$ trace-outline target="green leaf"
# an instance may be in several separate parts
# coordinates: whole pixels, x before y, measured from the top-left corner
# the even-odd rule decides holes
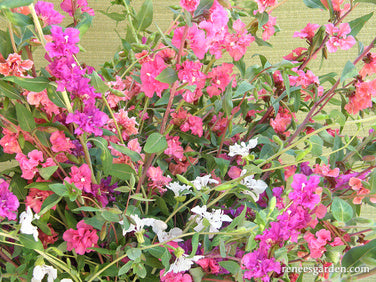
[[[333,216],[337,221],[346,222],[347,222],[352,219],[353,215],[353,209],[350,204],[349,204],[345,201],[337,197],[335,199],[334,197],[331,207],[331,211]]]
[[[41,175],[43,179],[48,180],[53,174],[54,173],[55,173],[58,168],[58,166],[52,166],[48,167],[43,167],[38,170],[39,174]]]
[[[108,172],[108,174],[109,174],[123,180],[128,180],[130,179],[132,174],[135,174],[134,170],[128,165],[126,164],[112,164],[111,168]]]
[[[17,197],[18,199],[22,201],[23,200],[26,198],[28,192],[27,191],[25,188],[27,181],[21,177],[19,173],[15,173],[12,178],[10,184],[12,191]]]
[[[24,234],[19,234],[18,237],[20,242],[24,247],[28,249],[35,250],[44,251],[43,245],[41,241],[40,240],[36,241],[35,240],[33,236],[34,235]]]
[[[27,6],[33,3],[35,1],[31,0],[4,0],[0,2],[0,9],[10,9],[25,6]]]
[[[311,153],[313,156],[321,156],[322,154],[323,141],[318,135],[314,135],[310,137],[310,140],[312,144],[312,148]]]
[[[12,82],[25,89],[34,92],[40,92],[47,88],[49,84],[49,80],[48,79],[44,77],[29,78],[10,76],[6,77],[4,77],[3,80]]]
[[[178,77],[176,73],[172,68],[168,67],[167,67],[155,78],[156,80],[161,82],[164,83],[172,84],[173,83],[178,79]]]
[[[244,81],[237,87],[237,90],[235,91],[234,98],[240,97],[241,96],[245,94],[243,93],[245,93],[255,88],[254,87],[254,86],[249,83],[250,82]]]
[[[111,147],[112,147],[116,150],[130,157],[133,162],[136,162],[142,160],[141,156],[136,152],[131,150],[128,148],[122,145],[120,145],[110,142]]]
[[[142,194],[141,193],[137,193],[130,196],[131,199],[134,199],[138,201],[146,202],[150,202],[155,201],[154,199],[144,198]]]
[[[64,184],[58,183],[54,183],[56,184],[50,184],[49,187],[54,193],[60,196],[64,196],[68,194],[68,192],[67,188]]]
[[[94,138],[89,138],[88,142],[89,141],[93,141],[96,145],[98,147],[99,147],[102,153],[100,157],[102,162],[104,172],[107,174],[109,174],[113,167],[113,158],[107,146],[108,146],[108,144],[107,140],[101,137],[96,137]]]
[[[130,260],[135,260],[140,257],[142,253],[140,249],[138,248],[131,248],[126,251],[126,253],[127,255]]]
[[[319,8],[317,9],[327,10],[325,6],[322,4],[320,0],[303,0],[304,4],[309,8],[313,8],[314,9]]]
[[[52,184],[48,182],[36,182],[29,184],[26,186],[25,185],[25,189],[35,188],[39,190],[48,191],[52,189],[48,188],[50,187],[48,186]]]
[[[230,161],[228,160],[226,160],[222,158],[214,158],[214,160],[218,167],[223,178],[226,175]]]
[[[134,273],[138,275],[141,278],[145,278],[147,274],[147,273],[146,269],[142,263],[138,263],[133,265],[133,269]]]
[[[62,95],[60,92],[56,91],[55,87],[51,86],[48,86],[47,89],[47,94],[50,100],[57,106],[62,108],[66,108],[66,106],[63,99]]]
[[[101,209],[99,208],[88,206],[84,206],[77,208],[73,210],[72,211],[72,212],[85,211],[90,212],[94,212],[101,211]]]
[[[144,150],[145,152],[150,154],[155,153],[160,153],[167,149],[168,145],[166,139],[162,134],[155,132],[156,133],[152,133],[148,138],[144,147]]]
[[[194,13],[194,17],[197,17],[198,15],[202,15],[205,10],[208,10],[213,6],[214,0],[201,0],[199,5],[195,11]]]
[[[118,276],[120,276],[124,274],[129,272],[130,268],[132,267],[133,261],[129,261],[119,269]]]
[[[91,79],[90,83],[95,89],[98,93],[104,93],[109,90],[109,88],[106,84],[98,74],[96,71],[93,71],[91,75]]]
[[[13,87],[9,84],[3,81],[0,81],[0,95],[3,96],[7,97],[11,99],[16,99],[21,100],[22,98],[19,91]]]
[[[152,0],[145,0],[136,16],[137,24],[137,30],[139,31],[143,31],[149,27],[152,23],[153,19],[153,5]]]
[[[199,233],[195,233],[192,238],[192,249],[191,253],[189,257],[192,258],[196,253],[198,248],[199,240]]]
[[[32,114],[29,109],[27,109],[24,105],[17,103],[15,104],[17,119],[22,130],[29,132],[36,128],[36,125]]]
[[[230,273],[234,275],[238,273],[240,269],[240,267],[239,263],[233,262],[235,261],[220,261],[219,264],[224,268],[230,272]]]
[[[261,29],[263,25],[264,25],[268,22],[269,18],[269,14],[266,12],[262,12],[264,13],[257,13],[255,17],[258,19],[258,25],[260,29]]]
[[[10,36],[8,32],[1,30],[0,31],[0,51],[4,58],[7,58],[10,53],[13,53]]]
[[[113,13],[108,13],[102,10],[99,10],[99,12],[105,15],[111,19],[117,21],[115,22],[119,22],[122,21],[126,19],[126,14],[124,13],[120,14],[120,13],[111,12]]]
[[[334,122],[339,124],[340,126],[344,126],[346,122],[346,118],[344,114],[341,112],[337,110],[332,110],[329,115],[329,116]]]
[[[37,214],[40,216],[47,212],[49,210],[57,204],[62,198],[63,197],[56,194],[52,194],[44,200],[43,204],[42,204],[40,212]]]
[[[355,37],[360,31],[368,20],[373,16],[373,12],[372,12],[368,14],[360,17],[354,20],[349,22],[350,28],[351,28],[351,32],[348,34]]]
[[[358,74],[357,70],[355,66],[351,61],[347,61],[343,70],[340,80],[341,83],[345,81],[346,79],[351,78],[357,75]]]
[[[87,13],[83,13],[83,14],[80,19],[80,21],[75,28],[79,30],[80,31],[79,36],[80,40],[82,37],[87,31],[91,25],[94,17],[90,15]]]
[[[367,258],[372,257],[375,255],[376,251],[376,238],[368,243],[362,246],[355,247],[346,252],[342,259],[342,266],[347,268],[351,267],[355,267],[363,263],[360,262],[365,260],[363,259]]]

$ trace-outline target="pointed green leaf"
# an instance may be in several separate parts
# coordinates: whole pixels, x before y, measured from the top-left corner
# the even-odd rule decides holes
[[[29,132],[36,128],[35,120],[34,119],[32,114],[29,109],[27,109],[24,105],[17,103],[15,104],[17,119],[22,130]]]
[[[18,99],[18,100],[22,99],[22,98],[18,90],[11,86],[10,84],[3,81],[0,81],[0,95],[3,96],[7,97],[11,99]]]
[[[348,61],[347,62],[343,70],[340,80],[341,83],[345,81],[346,79],[351,78],[357,75],[358,74],[357,70],[355,66],[352,62]]]
[[[363,258],[371,257],[375,256],[376,250],[376,239],[375,239],[370,242],[362,246],[355,247],[346,252],[342,259],[342,266],[347,268],[351,267],[355,267],[361,265],[362,263],[361,261],[365,259]]]
[[[34,92],[40,92],[47,88],[49,84],[49,80],[48,79],[44,77],[29,78],[10,76],[6,77],[4,77],[3,80],[12,82],[25,89]]]
[[[152,0],[145,0],[136,16],[137,24],[137,30],[139,31],[143,31],[148,28],[151,24],[153,20],[153,4]]]
[[[40,216],[42,215],[55,206],[63,197],[56,194],[52,194],[44,200],[43,204],[42,204],[40,212],[37,214]]]
[[[0,9],[10,9],[25,6],[27,6],[33,3],[35,1],[31,0],[4,0],[0,2]]]
[[[327,10],[325,6],[324,6],[320,0],[303,0],[304,4],[309,8]]]
[[[43,167],[38,170],[39,174],[41,175],[43,179],[47,180],[55,173],[58,168],[58,166],[52,166],[48,167]]]
[[[351,33],[350,31],[349,35],[356,36],[360,31],[368,20],[373,16],[373,12],[372,12],[368,14],[360,17],[354,20],[349,22],[350,27],[351,29]]]
[[[135,172],[129,165],[125,164],[113,164],[108,172],[109,175],[117,177],[120,179],[124,180],[128,180],[130,179],[132,174],[135,174]]]
[[[345,201],[337,197],[335,199],[334,197],[331,207],[331,211],[334,218],[339,221],[343,222],[347,222],[352,219],[353,215],[353,209],[350,204],[349,204]]]

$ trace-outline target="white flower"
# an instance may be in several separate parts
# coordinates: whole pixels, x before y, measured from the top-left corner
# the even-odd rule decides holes
[[[197,225],[194,229],[197,232],[199,232],[205,228],[204,221],[205,218],[209,223],[210,224],[209,228],[209,232],[218,232],[224,222],[230,222],[233,220],[227,215],[223,214],[223,210],[217,209],[216,210],[212,209],[212,212],[208,212],[207,209],[206,205],[205,205],[201,207],[198,206],[194,207],[191,211],[196,214],[198,215],[196,216],[191,216],[191,218],[189,219],[195,218]],[[208,236],[211,238],[215,235],[213,234]]]
[[[191,258],[188,258],[188,255],[184,254],[182,256],[178,257],[174,263],[170,265],[170,267],[167,273],[172,272],[176,273],[188,271],[191,267],[193,263],[205,257],[203,256],[195,256]]]
[[[63,278],[65,279],[61,279],[60,282],[72,282],[74,281],[68,278]]]
[[[150,218],[146,218],[140,219],[140,217],[136,214],[134,215],[130,215],[130,218],[134,221],[136,225],[135,225],[131,223],[128,229],[127,230],[123,230],[123,235],[126,235],[127,233],[134,232],[138,232],[143,230],[144,226],[152,226],[156,220],[157,219]],[[123,221],[118,222],[122,225],[124,224]],[[166,227],[167,229],[167,226]]]
[[[20,214],[20,218],[19,222],[21,225],[20,232],[24,234],[32,234],[36,242],[37,240],[38,242],[38,231],[37,227],[32,225],[31,222],[35,219],[39,219],[39,217],[36,213],[36,215],[33,215],[33,214],[30,207],[27,207],[26,211],[25,211]]]
[[[195,189],[200,190],[204,187],[207,187],[209,183],[210,184],[218,184],[219,182],[217,180],[213,179],[212,180],[210,175],[206,175],[202,177],[196,177],[196,179],[192,181],[192,184],[197,188]]]
[[[260,180],[256,180],[254,179],[254,175],[250,175],[241,180],[241,184],[245,185],[245,186],[251,190],[247,191],[243,191],[243,193],[251,196],[254,200],[254,201],[258,201],[259,197],[259,194],[263,193],[268,186],[267,185],[264,181]],[[247,172],[248,171],[244,169],[241,173],[241,176],[245,175]]]
[[[47,280],[49,282],[53,282],[57,277],[57,270],[52,267],[53,266],[42,265],[38,265],[34,267],[33,273],[33,277],[31,281],[32,282],[41,282],[46,274],[48,275]]]
[[[181,185],[180,183],[176,182],[172,182],[167,185],[166,188],[170,189],[175,195],[175,197],[177,197],[181,195],[187,194],[189,192],[180,193],[185,190],[189,190],[191,187],[187,185]]]
[[[239,144],[234,144],[233,146],[229,146],[229,148],[230,152],[229,152],[228,156],[233,157],[236,155],[240,155],[243,157],[245,157],[249,155],[249,150],[255,148],[257,144],[258,138],[253,139],[249,140],[248,144],[244,143],[246,142],[241,142],[239,146]]]
[[[176,227],[174,227],[168,232],[163,231],[159,233],[157,233],[158,238],[159,242],[172,241],[176,242],[180,242],[184,240],[182,239],[176,239],[172,240],[174,238],[179,236],[183,234],[183,232],[180,228]]]

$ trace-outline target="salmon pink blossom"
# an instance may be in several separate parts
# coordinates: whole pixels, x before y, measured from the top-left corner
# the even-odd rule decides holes
[[[326,31],[330,37],[328,41],[326,42],[326,46],[329,52],[333,53],[337,51],[339,49],[343,50],[347,50],[351,48],[356,42],[353,36],[349,35],[348,35],[351,31],[350,25],[347,23],[342,23],[338,26],[340,27],[336,27],[331,23],[330,23],[326,25]]]
[[[300,31],[296,31],[293,36],[294,37],[298,37],[304,39],[306,39],[310,41],[314,36],[317,30],[320,26],[319,24],[314,24],[308,23],[307,26]]]
[[[97,247],[97,242],[99,238],[96,230],[92,226],[85,223],[83,219],[77,223],[77,230],[71,229],[66,230],[63,235],[63,239],[67,242],[67,250],[70,251],[74,249],[77,254],[82,255],[90,252],[94,250],[87,249],[93,247]]]
[[[71,168],[70,177],[66,177],[64,180],[71,184],[74,184],[77,188],[86,192],[89,193],[91,192],[91,172],[90,167],[86,164],[84,164],[79,167],[74,166]]]
[[[205,37],[205,33],[204,31],[199,29],[197,25],[198,24],[193,24],[192,26],[188,27],[188,31],[185,40],[188,44],[189,45],[185,48],[192,50],[195,55],[200,59],[203,59],[205,55],[208,48]],[[179,49],[182,43],[184,31],[186,27],[180,27],[175,30],[172,40],[172,43],[175,47]]]
[[[4,75],[5,76],[14,76],[21,77],[25,76],[26,71],[31,69],[34,63],[30,60],[22,60],[20,55],[16,53],[12,53],[14,54],[9,54],[7,59],[4,63],[0,63],[0,74]]]

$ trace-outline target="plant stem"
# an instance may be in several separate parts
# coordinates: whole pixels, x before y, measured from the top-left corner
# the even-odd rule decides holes
[[[41,26],[37,15],[33,4],[31,4],[27,7],[29,7],[34,23],[35,26],[37,30],[37,32],[39,36],[39,40],[44,48],[45,48],[46,42],[44,36],[43,31]]]

